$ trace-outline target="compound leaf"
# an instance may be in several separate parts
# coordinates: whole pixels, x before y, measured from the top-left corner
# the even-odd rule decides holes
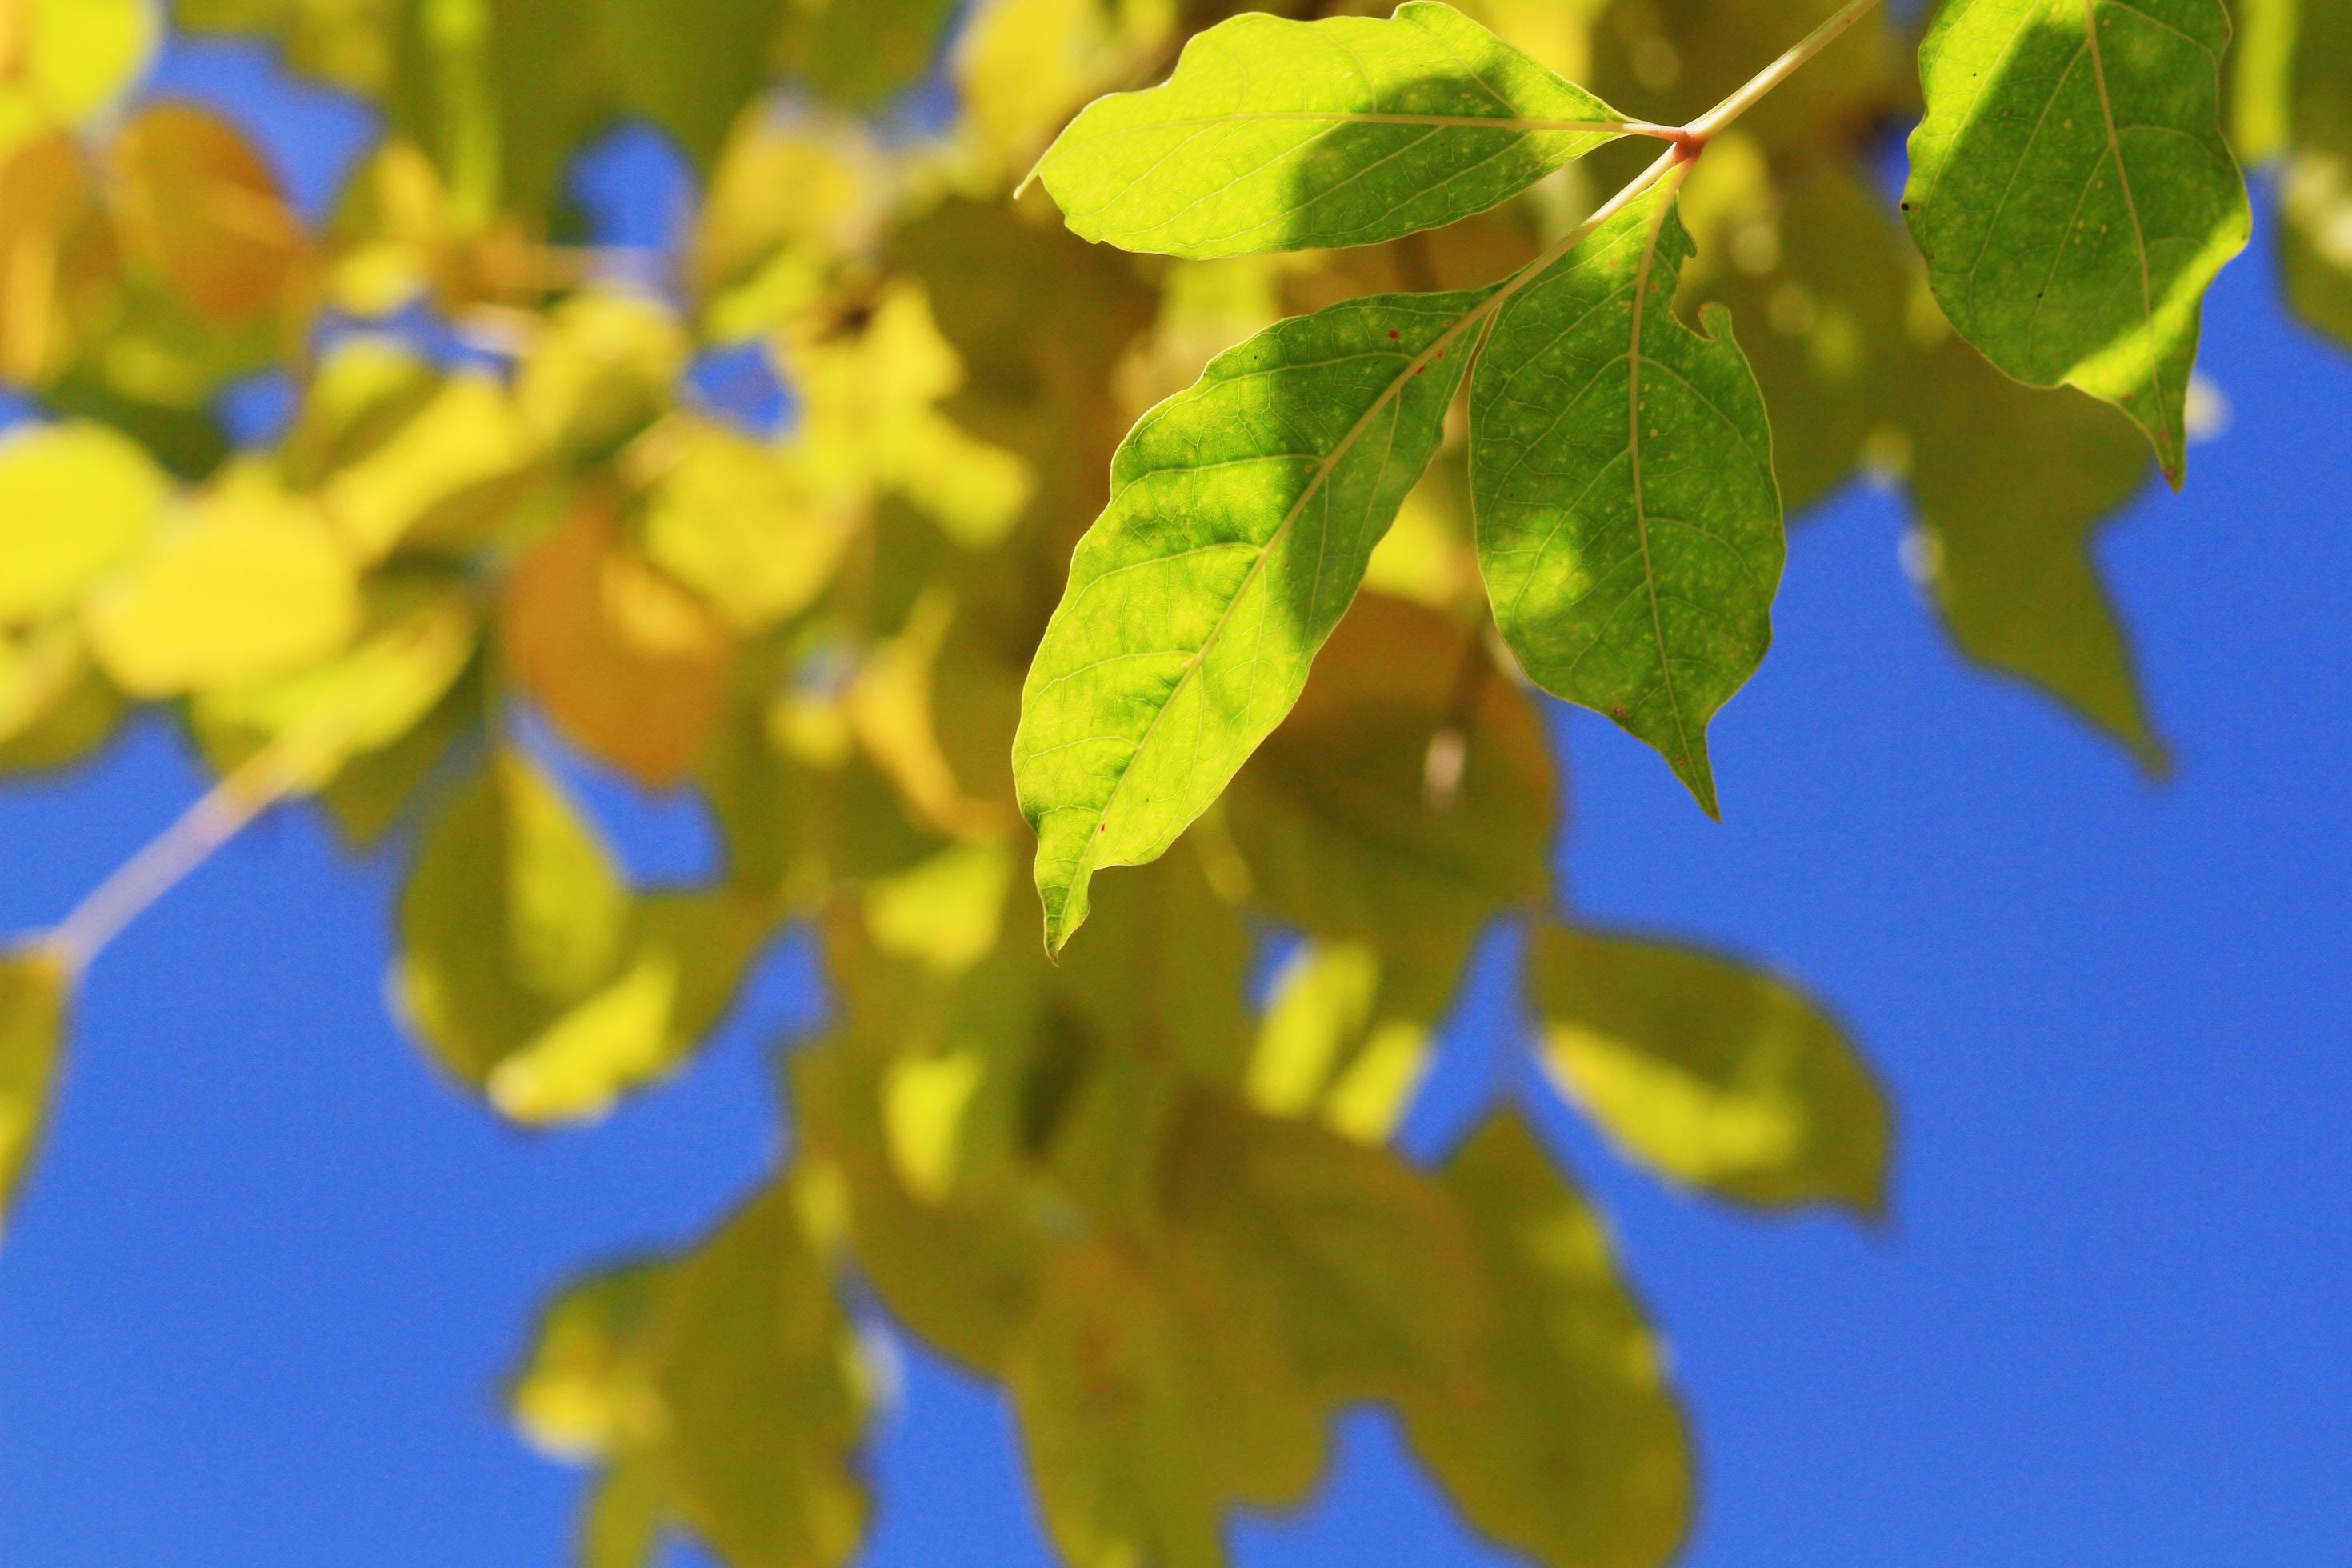
[[[1557,1082],[1634,1157],[1675,1180],[1759,1206],[1833,1200],[1868,1217],[1884,1212],[1890,1131],[1885,1098],[1842,1027],[1822,1006],[1776,978],[1706,952],[1633,938],[1550,928],[1538,933],[1531,951],[1533,993],[1543,1035],[1543,1060]]]
[[[1112,464],[1110,504],[1075,551],[1065,595],[1047,626],[1026,680],[1013,760],[1021,808],[1039,835],[1035,876],[1045,910],[1047,950],[1057,952],[1086,917],[1094,870],[1154,859],[1215,796],[1298,697],[1311,660],[1353,597],[1370,552],[1435,450],[1480,294],[1372,296],[1278,323],[1214,360],[1196,384],[1147,414],[1121,444]]]
[[[1766,408],[1721,307],[1703,309],[1695,332],[1671,310],[1675,279],[1694,247],[1675,210],[1673,175],[1624,206],[1503,306],[1471,382],[1471,466],[1479,556],[1499,629],[1529,676],[1548,691],[1603,712],[1664,754],[1710,816],[1718,813],[1705,734],[1706,721],[1754,671],[1770,641],[1769,608],[1782,569],[1784,543]]]
[[[2252,220],[2242,181],[2221,132],[2219,63],[2231,34],[2221,0],[1956,0],[1942,10],[1919,49],[1927,112],[1910,140],[1911,173],[1904,203],[1937,300],[1958,331],[2010,375],[2036,385],[2073,384],[2120,406],[2145,429],[2176,489],[2185,478],[2185,406],[2205,287],[2246,242]]]
[[[1197,258],[1374,243],[1450,223],[1501,203],[1538,178],[1623,132],[1622,117],[1446,5],[1413,0],[1388,18],[1339,16],[1301,23],[1255,13],[1234,17],[1194,37],[1164,86],[1098,100],[1065,131],[1040,163],[1038,173],[1076,233],[1125,248]]]

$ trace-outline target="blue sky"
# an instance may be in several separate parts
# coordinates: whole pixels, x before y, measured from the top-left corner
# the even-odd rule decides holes
[[[1726,824],[1706,823],[1652,757],[1596,720],[1561,718],[1575,827],[1562,871],[1581,916],[1724,943],[1801,975],[1853,1025],[1892,1085],[1901,1114],[1894,1223],[1875,1236],[1828,1218],[1762,1222],[1672,1192],[1621,1164],[1565,1114],[1545,1113],[1564,1156],[1613,1216],[1631,1269],[1665,1331],[1701,1434],[1705,1500],[1692,1565],[2271,1564],[2336,1560],[2352,1539],[2352,836],[2342,817],[2352,740],[2352,361],[2284,319],[2263,233],[2211,295],[2202,363],[2231,407],[2227,430],[2195,451],[2186,496],[2148,491],[2103,548],[2179,769],[2160,786],[2035,698],[1958,665],[1898,565],[1899,507],[1858,489],[1800,527],[1764,671],[1717,723]],[[269,819],[129,932],[91,976],[50,1151],[0,1254],[0,1562],[86,1568],[129,1564],[517,1563],[562,1561],[580,1479],[531,1457],[504,1428],[495,1387],[541,1296],[583,1264],[695,1235],[774,1159],[780,1122],[768,1050],[819,1008],[805,952],[781,948],[714,1048],[684,1078],[588,1135],[519,1136],[437,1083],[382,1005],[394,867],[345,859],[307,813]],[[908,1351],[901,1398],[880,1420],[872,1564],[1046,1564],[1001,1400]],[[167,733],[145,727],[79,774],[0,792],[0,928],[50,921],[202,787]],[[1381,1568],[1502,1562],[1464,1536],[1377,1416],[1352,1419],[1325,1496],[1304,1513],[1236,1527],[1241,1563]],[[1507,932],[1491,945],[1408,1142],[1440,1149],[1495,1094],[1526,1090]],[[597,800],[641,867],[690,866],[705,840],[692,812],[604,791]],[[358,121],[278,100],[271,111],[315,196]],[[168,88],[254,89],[233,58],[208,52],[173,62]]]

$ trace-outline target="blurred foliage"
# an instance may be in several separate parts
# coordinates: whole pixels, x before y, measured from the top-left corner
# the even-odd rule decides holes
[[[773,1178],[699,1242],[594,1272],[556,1296],[510,1384],[514,1418],[538,1447],[597,1468],[579,1553],[602,1568],[647,1563],[665,1532],[689,1531],[736,1568],[822,1568],[854,1557],[870,1510],[856,1456],[885,1386],[865,1348],[882,1318],[1009,1390],[1053,1540],[1087,1568],[1220,1563],[1228,1510],[1288,1507],[1316,1487],[1339,1410],[1381,1402],[1472,1526],[1544,1563],[1633,1568],[1669,1558],[1690,1528],[1695,1461],[1662,1349],[1604,1228],[1518,1108],[1500,1108],[1434,1169],[1392,1147],[1477,938],[1499,918],[1531,929],[1531,1056],[1620,1151],[1670,1181],[1753,1205],[1886,1208],[1890,1110],[1825,1008],[1733,959],[1577,928],[1556,885],[1564,789],[1539,703],[1486,617],[1457,414],[1288,717],[1170,855],[1098,888],[1088,931],[1055,965],[1038,950],[1010,758],[1024,675],[1128,426],[1253,331],[1378,290],[1484,288],[1588,210],[1601,188],[1580,165],[1450,229],[1357,248],[1194,262],[1090,247],[1015,183],[1089,99],[1161,79],[1223,0],[179,0],[180,29],[262,39],[291,67],[376,107],[382,128],[319,221],[297,211],[260,129],[229,110],[143,89],[166,32],[149,0],[0,0],[0,378],[36,412],[0,437],[0,765],[21,773],[85,761],[138,711],[166,713],[224,781],[184,830],[202,847],[282,797],[315,797],[349,843],[403,866],[393,994],[434,1072],[517,1124],[581,1125],[691,1064],[759,956],[790,928],[815,933],[835,1022],[783,1062],[792,1137]],[[2147,446],[2113,409],[2003,380],[1945,326],[1873,162],[1917,104],[1902,24],[1875,16],[1708,152],[1684,192],[1696,251],[1676,309],[1730,306],[1773,421],[1780,488],[1803,507],[1864,475],[1912,494],[1922,571],[1961,651],[2054,695],[2153,763],[2161,753],[2087,542],[2147,476]],[[2352,68],[2344,0],[2261,0],[2232,79],[2234,132],[2248,157],[2276,158],[2289,289],[2314,325],[2352,340]],[[1821,0],[1474,0],[1467,14],[1628,113],[1687,119],[1832,8]],[[0,960],[0,1199],[40,1138],[74,980],[124,910],[113,884],[50,940]],[[625,123],[664,132],[696,172],[698,205],[670,251],[604,245],[566,194],[582,150]],[[707,882],[638,886],[571,780],[583,769],[701,802],[724,847]],[[780,428],[695,389],[721,356],[756,363],[789,392]],[[259,384],[286,391],[284,421],[239,447],[224,404]],[[1269,931],[1297,937],[1255,1008],[1250,976]]]

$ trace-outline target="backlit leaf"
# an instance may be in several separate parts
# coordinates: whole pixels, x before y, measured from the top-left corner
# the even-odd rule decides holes
[[[1775,977],[1703,951],[1635,939],[1553,928],[1538,932],[1531,952],[1533,996],[1542,1031],[1542,1059],[1557,1081],[1631,1155],[1670,1177],[1748,1204],[1772,1206],[1834,1201],[1874,1219],[1885,1212],[1890,1129],[1886,1100],[1843,1028],[1822,1006]]]
[[[9,88],[22,89],[37,109],[64,121],[80,121],[109,107],[147,69],[162,39],[163,19],[158,0],[8,0],[16,56],[9,61]]]
[[[1696,332],[1673,315],[1675,282],[1693,247],[1674,209],[1675,178],[1670,175],[1600,226],[1502,308],[1472,381],[1471,463],[1480,559],[1499,629],[1529,677],[1547,690],[1601,712],[1663,753],[1709,816],[1718,815],[1705,726],[1762,660],[1785,550],[1765,406],[1720,306],[1702,310]]]
[[[683,419],[646,504],[643,532],[647,558],[708,599],[739,631],[759,631],[807,607],[829,581],[851,536],[851,521],[785,453],[711,422]]]
[[[1440,1178],[1469,1225],[1491,1312],[1475,1337],[1470,1376],[1419,1388],[1404,1401],[1407,1436],[1475,1529],[1552,1568],[1656,1568],[1673,1556],[1691,1528],[1693,1458],[1684,1419],[1664,1378],[1661,1351],[1621,1276],[1600,1220],[1559,1172],[1523,1120],[1507,1110],[1487,1121],[1450,1158]]]
[[[2247,240],[2251,218],[2242,181],[2221,131],[2219,64],[2231,33],[2222,0],[1954,0],[1940,10],[1919,52],[1927,113],[1913,135],[1906,206],[1937,300],[1956,329],[2006,373],[2034,385],[2073,384],[2120,406],[2147,431],[2174,487],[2185,478],[2185,404],[2205,286]]]
[[[1537,179],[1623,132],[1617,112],[1550,72],[1447,5],[1410,0],[1390,18],[1336,16],[1302,24],[1256,13],[1236,16],[1192,38],[1165,86],[1102,99],[1079,116],[1048,150],[1037,171],[1077,234],[1127,248],[1196,258],[1372,243],[1450,223],[1504,201]]]
[[[89,601],[85,618],[93,651],[107,674],[129,694],[152,698],[241,685],[297,669],[343,647],[360,628],[362,611],[355,562],[314,508],[283,492],[265,475],[247,471],[226,479],[152,543],[103,594]]]
[[[1195,387],[1158,406],[1123,441],[1112,467],[1110,504],[1073,555],[1067,586],[1030,668],[1013,764],[1022,809],[1040,836],[1036,867],[1049,951],[1058,951],[1087,916],[1089,879],[1098,867],[1144,863],[1159,855],[1213,799],[1298,697],[1311,659],[1353,597],[1370,552],[1433,454],[1462,370],[1478,295],[1378,296],[1280,323],[1214,360]]]
[[[43,619],[69,611],[96,582],[143,543],[160,524],[171,491],[168,480],[136,443],[100,425],[77,423],[56,426],[25,425],[0,437],[0,624]]]
[[[70,975],[58,956],[37,948],[20,948],[0,956],[0,1228],[41,1141],[63,1050]]]

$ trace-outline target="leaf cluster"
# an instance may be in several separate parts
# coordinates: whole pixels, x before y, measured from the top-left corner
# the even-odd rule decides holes
[[[585,1277],[549,1306],[509,1388],[533,1444],[601,1471],[582,1531],[585,1561],[635,1564],[685,1531],[740,1568],[847,1562],[870,1512],[856,1458],[884,1390],[865,1347],[884,1319],[1009,1391],[1053,1539],[1078,1564],[1217,1563],[1229,1511],[1294,1505],[1316,1485],[1339,1410],[1382,1403],[1474,1527],[1549,1564],[1656,1564],[1688,1531],[1694,1462],[1664,1353],[1597,1216],[1534,1131],[1547,1106],[1501,1107],[1433,1169],[1393,1149],[1474,945],[1497,919],[1524,925],[1535,1080],[1666,1181],[1750,1207],[1886,1207],[1891,1113],[1832,1014],[1786,981],[1697,946],[1583,927],[1555,884],[1565,794],[1538,689],[1606,712],[1717,809],[1705,725],[1765,655],[1785,516],[1866,471],[1907,486],[1936,602],[1964,652],[2046,689],[2153,763],[2162,756],[2087,544],[2158,457],[2178,472],[2198,292],[2242,234],[2243,198],[2172,165],[2220,153],[2220,77],[2175,91],[2219,9],[2176,0],[2179,48],[2126,34],[2151,12],[1954,0],[1930,37],[1908,215],[1873,185],[1874,140],[1918,106],[1898,26],[1873,14],[1696,155],[1680,132],[1832,7],[1699,0],[1249,13],[1184,0],[990,0],[956,28],[937,0],[182,0],[182,29],[268,38],[293,67],[376,105],[383,130],[321,217],[299,212],[258,141],[229,113],[135,91],[162,34],[141,0],[0,0],[0,373],[39,413],[0,437],[0,767],[49,770],[91,755],[134,712],[167,714],[222,779],[217,793],[54,931],[0,961],[0,1200],[16,1187],[48,1113],[73,984],[162,876],[278,801],[314,798],[353,847],[400,866],[393,997],[434,1071],[519,1126],[585,1126],[688,1067],[777,940],[807,931],[823,955],[834,1022],[781,1058],[790,1153],[707,1237]],[[2286,157],[2287,267],[2305,310],[2340,333],[2326,180],[2341,131],[2342,40],[2281,5],[2229,85],[2240,149]],[[693,169],[698,200],[667,249],[601,246],[565,196],[577,155],[622,123],[657,127]],[[2011,63],[1990,109],[1956,109],[1950,79],[2090,38],[2150,151],[2014,142],[2000,106],[2092,123],[2080,69]],[[631,874],[591,804],[607,784],[694,799],[720,845],[709,876],[661,884]],[[1972,243],[2018,267],[1981,187],[2013,176],[2037,210],[2083,170],[2081,218],[2035,254],[2081,300],[2037,314],[1959,260]],[[2168,203],[2139,309],[2113,289],[2125,184]],[[780,426],[700,390],[730,363],[790,390]],[[281,428],[233,444],[223,409],[259,376],[287,392]],[[961,107],[928,129],[905,106],[938,58]],[[1628,141],[1668,156],[1608,197]],[[1052,962],[1020,873],[1033,830]],[[1273,931],[1286,952],[1259,1005],[1250,980]]]

